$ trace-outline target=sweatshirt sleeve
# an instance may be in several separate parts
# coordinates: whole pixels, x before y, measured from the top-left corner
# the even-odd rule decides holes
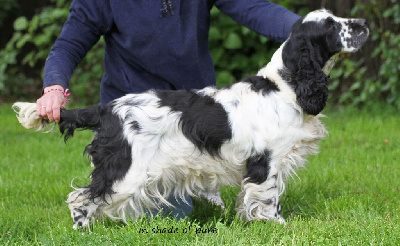
[[[70,7],[70,14],[49,54],[44,67],[44,79],[43,88],[48,86],[57,84],[67,88],[69,87],[69,80],[75,68],[94,44],[96,44],[102,34],[106,33],[112,27],[112,21],[111,12],[108,0],[74,0]]]
[[[289,36],[292,26],[300,17],[282,6],[271,3],[266,0],[216,0],[215,5],[220,11],[226,14],[239,23],[248,28],[270,39],[281,42],[285,41]]]

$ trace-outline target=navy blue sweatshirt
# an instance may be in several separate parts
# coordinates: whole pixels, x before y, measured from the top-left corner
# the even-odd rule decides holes
[[[265,0],[172,0],[174,15],[162,16],[162,5],[160,0],[74,0],[70,8],[70,15],[52,49],[45,64],[44,75],[44,87],[56,84],[68,89],[70,77],[77,65],[103,34],[106,45],[105,50],[104,67],[105,71],[101,83],[101,104],[105,104],[114,99],[133,92],[141,92],[151,89],[197,89],[216,84],[214,67],[208,44],[208,35],[211,9],[214,5],[221,11],[248,28],[268,38],[278,41],[284,41],[289,35],[292,26],[300,17],[281,6],[270,3]]]

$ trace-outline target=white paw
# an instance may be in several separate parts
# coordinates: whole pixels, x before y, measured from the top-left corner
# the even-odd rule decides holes
[[[74,230],[88,228],[90,233],[90,218],[88,215],[88,211],[85,209],[81,209],[77,208],[72,212],[73,224],[73,228]]]

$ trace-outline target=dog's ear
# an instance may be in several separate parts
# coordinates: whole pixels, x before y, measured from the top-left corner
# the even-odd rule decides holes
[[[297,57],[298,57],[296,72],[293,77],[292,85],[294,86],[294,90],[297,96],[297,102],[307,114],[316,115],[322,111],[326,105],[326,102],[328,98],[328,90],[327,86],[328,80],[327,76],[323,73],[322,69],[317,59],[319,59],[318,54],[315,50],[310,40],[303,40],[303,44],[298,52],[300,52]]]

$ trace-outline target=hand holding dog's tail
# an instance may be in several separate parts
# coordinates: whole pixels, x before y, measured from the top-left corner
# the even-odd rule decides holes
[[[111,113],[111,108],[108,106],[99,106],[95,106],[87,107],[87,108],[67,110],[61,108],[60,121],[58,124],[60,128],[60,132],[65,135],[65,140],[72,136],[76,128],[89,129],[94,131],[98,131],[101,125],[101,117],[108,117]],[[12,105],[13,110],[17,113],[17,117],[22,126],[28,129],[33,129],[40,131],[47,129],[52,123],[47,119],[40,116],[37,112],[37,103],[17,102]],[[51,127],[49,131],[54,130],[55,122],[52,129]]]
[[[12,105],[13,110],[17,113],[17,117],[22,126],[28,129],[34,129],[38,131],[44,130],[45,129],[49,126],[50,122],[46,119],[42,118],[37,114],[36,103],[18,102],[17,102]]]

